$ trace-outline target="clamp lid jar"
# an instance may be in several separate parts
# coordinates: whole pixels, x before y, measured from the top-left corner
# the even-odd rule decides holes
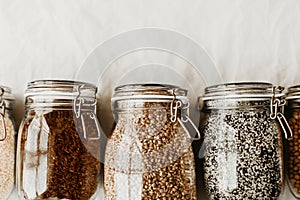
[[[117,124],[107,144],[105,156],[104,185],[106,199],[112,199],[116,200],[123,199],[196,199],[195,170],[194,158],[191,143],[193,137],[199,137],[197,128],[193,124],[188,116],[189,105],[187,97],[187,91],[178,87],[170,85],[150,84],[135,84],[116,87],[114,95],[112,99],[113,108]]]
[[[283,167],[283,145],[281,129],[285,132],[287,138],[290,138],[290,132],[286,121],[283,115],[283,107],[285,103],[282,92],[284,87],[274,87],[271,83],[251,82],[244,82],[242,83],[230,83],[213,86],[206,88],[203,98],[203,110],[205,114],[205,119],[203,124],[204,144],[206,149],[204,156],[204,177],[205,183],[210,199],[277,199],[280,195],[282,191],[284,182]]]
[[[42,80],[30,82],[26,91],[26,115],[19,129],[19,133],[17,155],[17,190],[21,199],[93,199],[98,190],[100,167],[100,129],[96,115],[96,86],[87,83],[72,81]]]
[[[293,133],[293,138],[287,142],[287,170],[287,174],[289,187],[291,191],[296,198],[300,199],[300,155],[300,145],[299,141],[300,137],[300,85],[296,85],[288,88],[286,95],[287,104],[286,109],[286,116]]]

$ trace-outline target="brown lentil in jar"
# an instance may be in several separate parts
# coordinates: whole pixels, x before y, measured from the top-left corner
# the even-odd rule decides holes
[[[181,117],[181,110],[179,109],[175,120],[171,120],[172,115],[170,110],[173,96],[171,91],[177,88],[173,86],[151,85],[128,85],[119,87],[115,90],[115,94],[113,100],[117,123],[112,135],[108,141],[105,154],[104,181],[105,198],[108,200],[133,199],[196,199],[195,172],[194,155],[191,146],[191,141],[186,132],[177,119]],[[178,88],[178,95],[180,95],[186,100],[186,91]]]
[[[26,93],[26,105],[27,111],[26,116],[20,128],[18,145],[17,176],[17,188],[21,199],[55,199],[86,200],[94,198],[98,188],[100,174],[100,141],[98,123],[94,111],[95,101],[96,88],[91,85],[77,82],[61,81],[36,81],[30,83]],[[85,103],[79,106],[76,101],[81,98],[85,99]],[[49,101],[45,101],[40,105],[41,99],[46,99]],[[59,94],[65,95],[53,95],[53,91]],[[45,90],[36,92],[37,88]],[[76,90],[76,86],[80,86]]]
[[[286,96],[287,102],[286,115],[288,119],[288,122],[292,130],[293,134],[293,138],[287,142],[287,173],[289,186],[291,190],[291,191],[295,197],[300,198],[300,98],[299,94],[300,90],[300,86],[296,86],[288,88],[287,97]]]

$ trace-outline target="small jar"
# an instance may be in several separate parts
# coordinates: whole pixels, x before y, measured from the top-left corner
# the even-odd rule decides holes
[[[284,183],[283,164],[283,144],[281,130],[279,125],[282,125],[282,129],[288,134],[285,129],[287,124],[282,114],[281,109],[285,103],[282,97],[282,87],[273,87],[272,84],[266,83],[244,82],[246,83],[232,83],[213,86],[206,88],[203,98],[203,110],[205,117],[203,128],[205,150],[204,159],[204,182],[210,199],[277,199],[283,190]]]
[[[15,178],[14,174],[15,170],[15,154],[16,134],[14,121],[12,115],[12,109],[14,98],[9,87],[0,86],[0,153],[1,151],[0,158],[1,162],[0,163],[0,199],[8,199],[14,187],[14,182]]]
[[[286,143],[287,145],[287,166],[286,164],[287,170],[287,174],[289,186],[291,191],[296,198],[300,199],[300,85],[299,85],[288,88],[286,96],[287,103],[286,110],[286,116],[293,133],[293,138]]]
[[[195,171],[194,156],[191,145],[192,138],[199,136],[196,128],[188,117],[188,113],[189,105],[187,97],[187,91],[178,87],[169,85],[147,84],[142,85],[138,84],[116,87],[112,101],[116,122],[116,126],[112,134],[107,143],[105,156],[104,175],[104,185],[105,199],[110,200],[132,199],[136,200],[143,199],[196,199]]]
[[[25,106],[26,110],[25,117],[19,129],[17,155],[17,189],[20,198],[28,200],[37,199],[62,199],[83,200],[94,199],[98,190],[100,167],[100,130],[95,111],[96,109],[96,86],[87,83],[71,81],[41,80],[29,83],[25,94],[26,98]]]

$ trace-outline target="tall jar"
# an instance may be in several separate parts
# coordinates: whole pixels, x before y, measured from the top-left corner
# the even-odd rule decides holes
[[[1,151],[0,158],[0,199],[8,199],[14,187],[14,182],[15,178],[14,174],[15,168],[15,154],[16,134],[14,121],[12,115],[12,109],[14,98],[11,92],[10,88],[4,86],[0,86],[0,153]]]
[[[98,190],[100,167],[100,130],[95,111],[96,109],[96,86],[87,83],[70,81],[44,80],[34,81],[29,83],[25,94],[26,98],[25,106],[26,110],[25,117],[19,129],[17,155],[17,188],[20,199],[58,199],[83,200],[94,199]]]
[[[196,199],[195,171],[194,156],[191,145],[191,138],[198,137],[197,129],[188,117],[188,113],[189,105],[187,97],[187,91],[178,87],[169,85],[147,84],[142,85],[138,84],[116,87],[112,101],[116,122],[116,126],[110,138],[108,139],[105,156],[104,175],[104,188],[106,200],[149,199],[188,199],[186,200]]]
[[[299,85],[288,88],[286,96],[287,103],[286,110],[286,116],[293,133],[293,138],[287,142],[287,170],[287,174],[289,186],[291,191],[296,198],[300,199],[300,85]]]
[[[206,88],[203,98],[205,118],[203,128],[205,150],[204,159],[204,182],[210,199],[277,199],[280,195],[283,189],[284,184],[283,163],[283,142],[280,125],[287,135],[287,123],[282,113],[282,108],[284,104],[282,97],[282,87],[273,87],[272,84],[256,82],[245,82],[241,83],[231,83],[212,86]]]

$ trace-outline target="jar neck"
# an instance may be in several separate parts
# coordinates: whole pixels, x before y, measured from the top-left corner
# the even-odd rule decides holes
[[[117,112],[127,111],[140,110],[160,109],[170,109],[171,104],[175,101],[179,101],[183,104],[188,104],[188,101],[186,97],[185,98],[175,99],[161,99],[157,98],[149,99],[137,99],[133,100],[131,99],[127,99],[115,101],[113,101],[113,110],[115,110]]]
[[[96,88],[94,85],[86,83],[73,81],[64,81],[44,80],[39,81],[34,81],[29,83],[25,94],[26,98],[25,103],[25,107],[27,110],[50,109],[71,110],[69,109],[79,110],[77,109],[86,110],[91,110],[96,108]]]
[[[170,118],[173,116],[180,117],[181,113],[188,115],[189,109],[189,103],[187,102],[187,98],[179,100],[177,99],[173,101],[169,100],[154,100],[154,99],[150,101],[148,100],[137,100],[119,101],[115,102],[113,110],[115,116],[118,116],[119,118],[126,117],[124,118],[129,118],[130,116],[134,118],[138,117],[142,117],[151,113],[155,115],[155,113],[159,114],[163,113]]]
[[[222,100],[218,99],[220,100],[213,100],[205,101],[203,106],[203,110],[205,111],[212,110],[217,110],[244,109],[260,109],[264,108],[265,109],[270,110],[270,106],[271,100],[256,100],[246,99],[248,100],[230,99]]]
[[[112,106],[115,114],[121,113],[128,113],[132,112],[133,113],[139,110],[143,111],[148,110],[164,110],[169,111],[172,104],[173,107],[174,102],[180,101],[182,105],[188,104],[187,95],[187,90],[182,89],[176,86],[169,85],[153,84],[131,84],[127,85],[120,86],[115,89],[114,94],[112,100]]]
[[[300,109],[300,99],[295,99],[293,100],[288,100],[287,102],[287,106],[286,106],[288,110],[296,109]]]

